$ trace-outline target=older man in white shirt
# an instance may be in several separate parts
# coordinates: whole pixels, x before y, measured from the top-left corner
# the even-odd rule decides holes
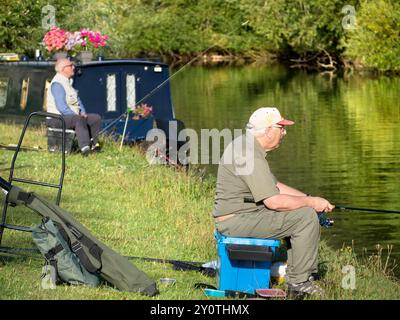
[[[99,148],[98,140],[98,136],[101,124],[101,119],[100,115],[92,113],[87,114],[78,93],[73,87],[71,83],[71,79],[74,75],[75,71],[75,65],[69,60],[65,58],[57,60],[55,67],[57,73],[52,80],[47,95],[47,110],[48,112],[62,115],[65,121],[67,129],[74,129],[76,133],[79,147],[81,151],[82,155],[88,155],[91,150],[95,150]],[[60,127],[60,122],[56,119],[51,119],[47,121],[49,126],[56,127]]]

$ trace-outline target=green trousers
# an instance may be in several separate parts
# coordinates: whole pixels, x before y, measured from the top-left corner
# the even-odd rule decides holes
[[[318,217],[314,209],[308,207],[290,211],[278,212],[267,210],[264,206],[256,212],[239,214],[222,222],[216,223],[216,227],[219,232],[226,236],[242,237],[265,238],[275,238],[280,239],[289,237],[291,245],[287,252],[288,257],[287,266],[287,277],[288,283],[298,283],[307,281],[311,274],[317,272],[318,264],[318,249],[320,234],[320,227]]]

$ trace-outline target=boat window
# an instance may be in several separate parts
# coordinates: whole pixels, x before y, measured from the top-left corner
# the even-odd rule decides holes
[[[127,104],[127,108],[132,108],[135,106],[136,102],[136,84],[135,86],[136,79],[134,74],[127,74],[126,79],[126,89],[127,95],[126,93]]]
[[[43,104],[42,108],[46,113],[47,109],[47,94],[50,87],[51,81],[50,79],[46,79],[45,82],[43,97]]]
[[[22,80],[21,92],[20,105],[21,109],[23,110],[26,108],[28,95],[29,89],[29,78],[26,78]]]
[[[116,111],[116,75],[114,74],[108,74],[107,77],[107,110],[108,112],[112,112]]]
[[[4,108],[6,106],[7,100],[8,87],[9,79],[7,78],[0,78],[0,108]]]

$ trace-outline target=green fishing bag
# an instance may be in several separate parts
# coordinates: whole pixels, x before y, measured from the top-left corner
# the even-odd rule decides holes
[[[107,281],[118,289],[124,291],[135,292],[151,296],[158,294],[158,292],[155,281],[151,279],[142,271],[135,266],[125,257],[119,254],[94,237],[89,230],[74,218],[70,213],[58,206],[31,192],[26,192],[13,185],[7,196],[7,201],[15,205],[24,205],[43,217],[52,220],[57,226],[61,226],[70,242],[70,247],[72,251],[79,259],[80,264],[91,274],[98,274],[102,279]]]
[[[96,273],[90,273],[84,268],[78,256],[72,252],[70,241],[64,229],[58,224],[47,218],[43,218],[42,223],[35,227],[32,232],[32,238],[35,243],[44,257],[47,265],[54,267],[56,280],[56,283],[66,283],[76,285],[86,285],[92,287],[97,287],[100,283],[100,276]]]

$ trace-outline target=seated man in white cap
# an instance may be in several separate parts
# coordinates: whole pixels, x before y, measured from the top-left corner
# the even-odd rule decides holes
[[[69,60],[65,58],[57,60],[55,67],[57,73],[52,80],[50,87],[47,94],[47,110],[48,112],[62,115],[65,121],[66,129],[74,129],[76,133],[80,150],[83,156],[88,155],[90,151],[94,151],[99,149],[98,139],[101,123],[101,119],[100,115],[92,113],[86,113],[84,106],[78,95],[78,93],[73,87],[70,80],[74,75],[75,71],[75,65]],[[61,127],[61,122],[57,119],[49,119],[46,123],[52,127]]]
[[[320,197],[311,197],[300,191],[279,182],[271,172],[266,158],[267,152],[278,148],[282,139],[286,134],[286,126],[294,125],[294,122],[283,118],[277,108],[259,108],[250,117],[245,134],[237,138],[226,148],[219,164],[215,199],[214,216],[217,230],[225,236],[264,238],[290,238],[290,246],[288,250],[287,273],[288,293],[297,295],[312,294],[323,295],[325,291],[314,283],[312,274],[317,272],[318,262],[318,250],[320,231],[319,219],[316,212],[331,212],[334,207],[328,200]]]

